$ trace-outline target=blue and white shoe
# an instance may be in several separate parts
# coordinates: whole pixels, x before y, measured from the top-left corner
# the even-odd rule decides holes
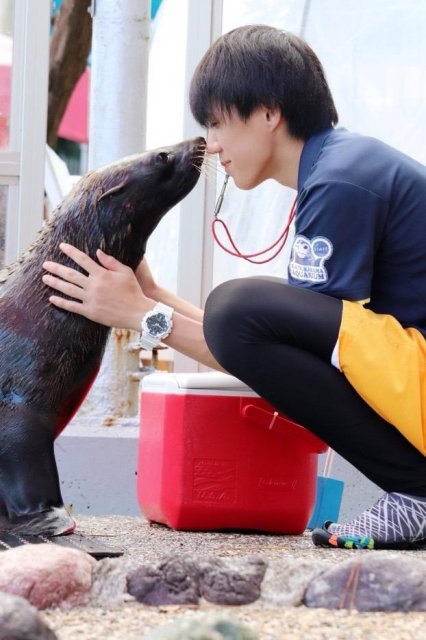
[[[314,529],[312,533],[313,543],[317,546],[352,549],[411,549],[423,547],[426,543],[426,498],[397,493],[385,493],[372,507],[366,510],[359,516],[345,524],[340,524],[329,521],[325,522],[322,528]]]

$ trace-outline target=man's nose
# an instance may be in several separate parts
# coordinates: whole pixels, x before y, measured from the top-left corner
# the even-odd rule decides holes
[[[221,147],[214,134],[215,133],[208,129],[207,134],[207,138],[206,149],[207,153],[214,154],[220,153],[221,149]]]

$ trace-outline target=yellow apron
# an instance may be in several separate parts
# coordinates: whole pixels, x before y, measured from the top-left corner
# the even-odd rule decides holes
[[[382,417],[398,429],[422,454],[426,455],[426,340],[418,330],[412,328],[404,329],[395,318],[389,315],[374,313],[355,302],[343,301],[343,313],[338,345],[339,362],[341,370],[350,383],[364,400]]]

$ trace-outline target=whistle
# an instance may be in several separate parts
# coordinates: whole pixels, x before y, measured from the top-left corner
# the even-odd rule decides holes
[[[217,217],[221,209],[224,197],[225,190],[229,179],[228,173],[225,177],[223,185],[218,198],[216,204],[214,211],[214,216]]]

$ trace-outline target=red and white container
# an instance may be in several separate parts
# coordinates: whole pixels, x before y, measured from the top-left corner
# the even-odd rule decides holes
[[[226,374],[214,373],[181,374],[159,373],[144,377],[141,395],[139,460],[138,465],[138,497],[141,508],[148,520],[162,523],[179,530],[245,529],[281,533],[301,533],[305,529],[315,506],[318,454],[327,450],[327,445],[311,433],[282,415],[240,381]]]

